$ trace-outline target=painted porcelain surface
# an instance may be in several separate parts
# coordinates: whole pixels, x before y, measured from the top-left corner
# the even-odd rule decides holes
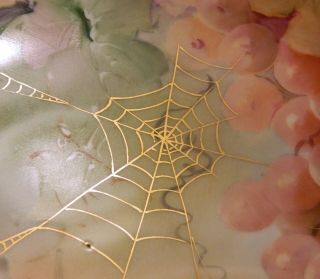
[[[93,278],[212,279],[320,279],[320,274],[320,78],[320,2],[315,0],[90,0],[0,0],[0,279],[89,279]]]

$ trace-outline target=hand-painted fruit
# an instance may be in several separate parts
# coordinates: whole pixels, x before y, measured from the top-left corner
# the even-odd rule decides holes
[[[288,27],[289,21],[290,23],[291,18],[290,16],[286,17],[270,17],[257,13],[252,13],[252,21],[263,26],[267,28],[272,32],[275,37],[278,43],[281,39],[284,35]]]
[[[286,42],[282,40],[280,43],[279,48],[278,54],[274,64],[274,73],[276,78],[283,87],[292,92],[299,95],[320,95],[320,57],[316,57],[302,54],[296,52],[288,46]]]
[[[228,89],[224,97],[229,106],[239,115],[234,119],[230,120],[229,123],[234,129],[244,131],[253,131],[257,132],[261,130],[269,127],[272,118],[277,109],[282,105],[283,101],[282,95],[274,85],[264,79],[249,75],[241,77],[234,81]],[[230,111],[225,110],[226,117],[231,116]]]
[[[282,213],[276,218],[275,222],[278,227],[284,233],[288,233],[313,234],[317,234],[317,227],[320,223],[320,206],[317,207],[308,211],[300,213]]]
[[[306,268],[304,275],[304,279],[316,279],[320,278],[320,254],[317,255],[311,259]]]
[[[235,69],[244,72],[259,72],[264,70],[271,66],[276,56],[277,48],[277,43],[275,38],[271,31],[265,27],[254,23],[244,24],[237,27],[225,36],[219,47],[219,59],[221,59],[223,63],[229,66],[236,64]]]
[[[198,10],[200,19],[206,24],[218,30],[223,31],[229,31],[238,25],[246,23],[250,21],[250,10],[249,5],[247,0],[197,0],[197,6]]]
[[[262,257],[262,265],[264,269],[268,275],[270,279],[300,279],[304,278],[304,273],[309,261],[316,255],[320,252],[320,245],[315,239],[310,236],[299,234],[288,234],[290,235],[285,235],[276,240],[265,252]]]
[[[268,0],[267,2],[264,0],[249,0],[250,5],[253,11],[263,14],[270,17],[285,17],[292,13],[293,12],[296,5],[297,0]]]
[[[220,210],[220,215],[225,224],[236,230],[243,231],[255,231],[263,229],[272,223],[277,213],[277,211],[273,205],[265,198],[262,186],[259,182],[249,181],[243,181],[245,182],[240,182],[233,185],[226,191],[222,199],[219,210]]]
[[[308,165],[308,161],[300,157],[291,155],[286,155],[280,157],[271,164],[266,171],[263,181],[264,190],[266,195],[273,204],[282,212],[293,213],[306,211],[316,207],[320,200],[320,187],[317,186],[309,174]]]
[[[307,140],[315,134],[320,128],[320,121],[315,117],[310,108],[308,98],[305,96],[292,99],[280,108],[276,113],[272,121],[272,127],[275,131],[285,142],[291,146],[295,146],[303,140]]]
[[[172,24],[168,31],[166,41],[166,49],[169,55],[174,59],[178,45],[182,47],[193,56],[207,63],[214,63],[217,53],[217,49],[223,37],[223,35],[209,28],[205,25],[198,19],[193,17],[178,20]],[[200,69],[207,68],[208,66],[193,59],[185,54],[181,54],[181,60],[179,61],[181,64],[189,69]]]
[[[309,3],[314,2],[314,3],[318,2],[318,7],[319,11],[317,12],[317,8],[309,5],[304,6],[298,11],[296,16],[291,20],[287,31],[285,36],[285,40],[291,48],[300,53],[315,56],[320,58],[320,45],[319,41],[320,35],[320,1],[309,1]]]

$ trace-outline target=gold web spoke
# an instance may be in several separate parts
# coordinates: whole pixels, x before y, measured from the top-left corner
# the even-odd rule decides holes
[[[208,149],[202,146],[203,147],[192,145],[194,144],[190,144],[183,142],[178,142],[172,141],[171,144],[174,145],[180,146],[180,148],[174,147],[179,150],[184,148],[182,147],[187,147],[191,149],[198,150],[202,152],[206,152],[215,155],[219,155],[220,159],[219,160],[223,158],[228,158],[245,162],[247,163],[265,166],[269,165],[267,163],[252,159],[247,157],[235,155],[236,154],[230,154],[226,152],[222,151],[223,152]]]
[[[157,239],[164,240],[170,240],[180,242],[185,244],[188,243],[188,242],[183,239],[179,238],[172,237],[166,236],[148,236],[144,237],[141,237],[137,239],[137,242],[139,242],[147,240],[153,240]]]
[[[148,210],[147,209],[146,214],[156,213],[163,212],[167,212],[174,213],[180,215],[184,215],[184,212],[177,210],[165,208],[159,208],[161,209],[156,209]]]
[[[122,118],[124,114],[130,114],[134,118],[141,122],[142,125],[140,127],[144,125],[150,129],[149,134],[155,134],[159,136],[155,128],[150,125],[150,123],[159,120],[162,116],[156,117],[150,119],[146,118],[146,113],[144,112],[155,110],[160,107],[167,104],[169,102],[167,96],[168,92],[164,91],[168,88],[172,88],[170,84],[166,84],[166,85],[156,90],[138,95],[129,97],[110,97],[106,106],[94,113],[100,117],[103,117],[103,113],[107,111],[114,103],[123,110],[123,114],[118,119],[112,120],[118,122]],[[149,104],[144,104],[142,107],[137,100],[146,100],[148,97],[151,100],[155,99],[156,101]],[[131,103],[135,104],[139,104],[139,107],[133,107]],[[143,113],[143,118],[137,113]],[[124,101],[124,104],[120,103]]]
[[[0,251],[0,255],[4,254],[6,252],[12,247],[19,242],[27,237],[34,232],[34,228],[31,228],[12,236],[1,241],[0,242],[1,247]]]
[[[0,243],[4,249],[0,252],[0,256],[1,255],[10,249],[15,245],[33,233],[39,230],[44,227],[46,227],[48,223],[70,208],[78,201],[88,194],[97,189],[99,186],[115,176],[124,169],[126,168],[142,157],[149,151],[153,149],[161,143],[157,142],[154,146],[151,147],[132,160],[130,162],[107,176],[89,188],[75,198],[49,218],[37,226],[29,229],[23,232],[10,237],[4,240],[0,241]],[[8,245],[9,241],[12,244]]]
[[[201,125],[201,121],[198,120],[196,115],[194,111],[195,107],[203,100],[207,100],[205,99],[208,94],[214,90],[213,88],[209,88],[205,93],[201,95],[195,103],[190,107],[186,107],[187,111],[186,112],[177,122],[171,130],[168,136],[169,137],[175,132],[179,125],[183,122],[185,123],[186,122],[186,118],[191,114],[196,118],[200,125]],[[210,111],[215,121],[219,121],[219,120],[215,114],[211,111]]]
[[[99,115],[96,116],[100,119],[103,119],[115,124],[124,128],[125,128],[135,131],[133,132],[137,132],[151,136],[155,135],[154,134],[154,130],[150,131],[150,132],[142,130],[143,124],[141,124],[138,128],[132,127],[124,123],[119,122],[109,118]]]
[[[137,243],[140,237],[140,234],[144,220],[145,216],[146,216],[151,196],[151,195],[155,181],[157,172],[161,159],[164,143],[162,142],[158,153],[157,160],[152,177],[148,191],[148,192],[144,207],[140,220],[136,234],[134,238],[133,244],[131,248],[129,256],[127,262],[124,272],[123,278],[126,278],[131,262],[132,258],[134,254]]]
[[[54,96],[48,94],[29,85],[25,83],[21,82],[6,74],[2,72],[0,72],[0,90],[13,94],[17,95],[31,98],[60,105],[65,105],[69,107],[73,108],[85,113],[92,114],[91,112],[71,104],[67,101]]]
[[[122,113],[121,114],[118,118],[114,119],[102,115],[102,112],[108,111],[106,110],[105,110],[94,113],[94,115],[96,119],[100,119],[100,123],[102,118],[103,119],[104,119],[112,123],[113,123],[119,127],[120,126],[124,128],[130,129],[140,134],[144,134],[148,135],[152,137],[156,136],[160,136],[157,131],[157,130],[148,123],[150,121],[142,119],[133,112],[127,109],[120,104],[114,101],[111,101],[109,104],[114,103],[122,109]],[[135,125],[138,127],[133,126],[133,127],[128,124],[124,123],[121,122],[121,121],[127,113],[129,115],[139,122],[139,125]],[[150,130],[143,130],[144,127],[146,127]],[[154,120],[153,118],[151,121]],[[112,100],[111,98],[109,99]]]
[[[115,267],[116,267],[121,274],[125,273],[124,272],[123,268],[113,259],[109,256],[96,247],[90,243],[90,245],[88,242],[81,238],[72,234],[59,229],[54,228],[46,226],[41,226],[43,227],[39,227],[38,230],[53,232],[59,234],[60,234],[76,241],[80,243],[84,246],[87,247],[89,244],[90,246],[90,250],[96,253],[105,259],[109,262]]]
[[[199,278],[197,249],[190,225],[192,219],[189,214],[183,196],[183,190],[201,176],[208,175],[214,175],[215,166],[219,160],[226,157],[253,163],[260,163],[253,160],[225,153],[220,142],[219,128],[221,123],[230,119],[220,119],[209,101],[212,96],[216,96],[217,102],[232,112],[235,116],[237,115],[224,99],[219,85],[224,78],[234,67],[223,67],[209,64],[193,56],[181,47],[177,47],[172,77],[170,82],[158,89],[134,96],[124,97],[109,97],[105,106],[93,113],[73,105],[66,101],[50,95],[12,78],[4,73],[0,73],[0,90],[19,95],[70,107],[90,115],[97,121],[110,155],[111,165],[111,173],[90,187],[39,225],[28,229],[4,240],[0,241],[0,255],[6,252],[21,241],[37,231],[48,231],[60,234],[86,245],[86,241],[71,233],[52,227],[51,222],[63,213],[76,214],[107,224],[126,236],[132,244],[125,263],[123,267],[112,258],[97,247],[90,245],[91,250],[103,257],[119,270],[123,279],[127,277],[138,242],[157,240],[166,240],[190,245],[196,277]],[[114,202],[125,207],[138,216],[137,227],[132,231],[108,218],[96,213],[94,209],[82,209],[77,202],[89,195]],[[184,219],[188,234],[188,239],[184,239],[178,235],[172,236],[158,235],[144,236],[142,230],[145,225],[147,215],[159,214],[171,213]],[[108,180],[120,179],[147,197],[143,201],[144,205],[138,205],[110,193],[102,187]],[[196,76],[184,69],[179,63],[182,54],[194,60],[218,70],[222,71],[222,76],[215,80],[208,76],[208,80]],[[172,206],[167,204],[167,208],[149,208],[152,198],[152,194],[165,195],[170,192],[179,198],[180,208]],[[195,92],[180,84],[177,77],[179,73],[193,81],[197,81],[208,88],[199,92]],[[213,127],[218,151],[211,150],[205,143],[204,130],[212,127]],[[170,188],[156,183],[166,179],[171,179],[174,185]],[[205,122],[199,112],[199,108],[207,112]],[[170,169],[170,174],[161,172],[162,165]],[[196,133],[201,144],[194,143],[193,137]],[[130,173],[141,173],[140,180]]]
[[[201,151],[197,152],[196,158],[191,157],[188,153],[194,152],[194,148],[190,147],[188,151],[186,153],[181,146],[179,149],[178,147],[169,143],[168,145],[172,146],[177,152],[181,154],[181,156],[176,159],[171,160],[175,165],[176,161],[185,159],[192,162],[192,164],[185,164],[187,165],[176,174],[179,178],[184,172],[190,168],[194,167],[198,167],[203,171],[214,176],[215,176],[215,174],[213,170],[213,168],[215,165],[215,161],[216,160],[212,159],[212,164],[209,164],[209,167],[205,166],[201,163],[200,162],[200,157],[204,154],[202,153],[206,151]],[[225,156],[222,153],[218,158]]]
[[[89,211],[76,208],[72,208],[70,207],[65,210],[68,211],[75,212],[87,215],[93,217],[102,221],[118,229],[124,233],[126,235],[132,240],[134,239],[133,237],[126,229],[112,221],[105,218],[101,216],[100,215]]]
[[[235,115],[239,114],[233,110],[228,104],[225,100],[222,94],[220,84],[224,78],[236,65],[238,61],[231,67],[222,67],[215,65],[209,65],[213,67],[219,69],[225,70],[224,74],[217,80],[205,80],[198,77],[183,69],[181,65],[179,65],[179,57],[182,52],[192,58],[199,62],[204,64],[208,64],[196,58],[189,53],[183,48],[179,47],[177,53],[171,90],[169,98],[169,107],[171,102],[177,105],[172,97],[173,93],[173,87],[177,88],[182,94],[191,95],[198,98],[191,107],[183,106],[187,111],[179,120],[171,130],[168,136],[169,137],[173,134],[178,126],[183,122],[189,114],[193,114],[196,119],[199,120],[195,114],[194,110],[197,105],[203,101],[205,104],[205,106],[215,121],[219,121],[219,118],[212,109],[209,104],[207,98],[208,95],[213,92],[217,92],[219,98],[225,107]],[[208,89],[204,93],[194,92],[190,91],[183,88],[176,82],[176,76],[178,71],[179,71],[191,78],[195,80],[209,85]],[[169,108],[167,115],[167,116],[171,113]]]
[[[206,128],[212,126],[214,127],[215,126],[219,123],[221,123],[221,121],[217,121],[215,120],[210,122],[209,122],[198,126],[193,128],[190,128],[189,130],[182,132],[175,133],[175,136],[183,136],[192,132]]]
[[[192,234],[189,217],[188,218],[188,213],[185,202],[182,195],[182,190],[179,184],[178,176],[174,165],[172,156],[170,152],[168,154],[171,163],[171,167],[173,172],[179,198],[180,199],[184,214],[188,232],[188,239],[189,237],[188,243],[190,244],[193,261],[196,277],[196,278],[200,278],[199,275],[197,258],[196,257],[196,250],[193,244],[193,240],[194,238]],[[164,143],[168,146],[165,147],[169,150],[169,148],[168,143]]]
[[[230,67],[226,67],[213,64],[211,64],[196,57],[190,53],[184,48],[180,46],[178,46],[180,52],[186,55],[191,58],[191,59],[200,63],[200,64],[207,65],[207,66],[212,68],[225,70],[230,71],[232,70],[237,63],[239,63],[237,60],[236,64]]]
[[[90,192],[96,194],[100,195],[116,200],[121,203],[126,205],[133,209],[139,213],[141,213],[144,211],[137,206],[120,198],[106,192],[97,190],[93,190]]]

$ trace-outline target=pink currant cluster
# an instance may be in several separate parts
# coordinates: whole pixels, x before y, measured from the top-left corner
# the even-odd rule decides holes
[[[220,216],[227,225],[238,231],[250,232],[261,230],[275,223],[283,235],[267,247],[261,259],[262,267],[271,279],[320,279],[320,40],[320,2],[311,0],[262,1],[258,0],[157,0],[157,8],[161,8],[173,18],[173,23],[165,29],[165,49],[169,56],[174,56],[177,44],[181,45],[191,54],[208,63],[231,66],[238,60],[235,68],[236,76],[224,95],[226,101],[240,116],[229,121],[231,128],[241,131],[258,133],[266,129],[272,129],[292,150],[292,154],[282,155],[269,165],[260,180],[244,181],[235,183],[225,192],[220,205]],[[185,59],[183,66],[192,70],[203,70],[206,66]],[[231,111],[224,111],[225,116],[229,116]],[[192,7],[193,13],[185,12]]]

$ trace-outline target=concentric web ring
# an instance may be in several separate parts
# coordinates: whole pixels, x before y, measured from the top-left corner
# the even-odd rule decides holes
[[[221,83],[234,67],[226,68],[213,65],[207,65],[218,71],[219,77],[214,79],[209,74],[206,79],[195,76],[184,68],[180,63],[181,55],[199,63],[205,63],[188,53],[183,48],[178,47],[171,81],[159,89],[136,96],[126,97],[109,97],[105,106],[96,112],[89,112],[66,101],[42,92],[3,73],[0,73],[0,83],[2,91],[53,103],[57,105],[67,106],[87,114],[96,120],[104,137],[107,155],[110,161],[111,167],[110,173],[101,180],[87,189],[38,226],[32,227],[20,233],[0,241],[0,256],[34,233],[44,231],[60,234],[81,243],[105,259],[115,267],[123,278],[127,277],[133,257],[140,242],[151,240],[173,241],[190,247],[196,278],[200,278],[198,270],[202,263],[203,253],[199,252],[200,246],[194,237],[190,226],[191,218],[183,195],[186,188],[191,186],[195,180],[206,175],[216,175],[215,169],[218,162],[227,157],[254,163],[259,163],[249,159],[229,154],[224,150],[220,136],[220,127],[227,119],[216,112],[216,101],[236,117],[237,113],[230,108],[223,98],[221,91]],[[117,230],[127,238],[130,244],[124,262],[120,263],[108,252],[88,242],[83,238],[71,232],[57,228],[54,224],[56,220],[68,213],[77,214],[103,222]],[[90,207],[82,208],[79,204],[80,199],[90,195],[96,195],[122,204],[137,214],[136,225],[134,229],[129,229],[125,226],[104,216]],[[142,232],[146,222],[146,215],[159,214],[173,214],[179,216],[181,225],[170,235],[148,235]],[[144,194],[144,203],[139,206],[121,197],[112,194],[104,190],[103,185],[109,180],[114,178],[121,179]],[[202,90],[192,90],[184,88],[183,81],[179,76],[199,84]],[[163,206],[154,208],[149,205],[156,194],[160,194]],[[175,195],[177,204],[170,204],[167,199],[169,195]],[[180,234],[183,225],[187,238]]]

